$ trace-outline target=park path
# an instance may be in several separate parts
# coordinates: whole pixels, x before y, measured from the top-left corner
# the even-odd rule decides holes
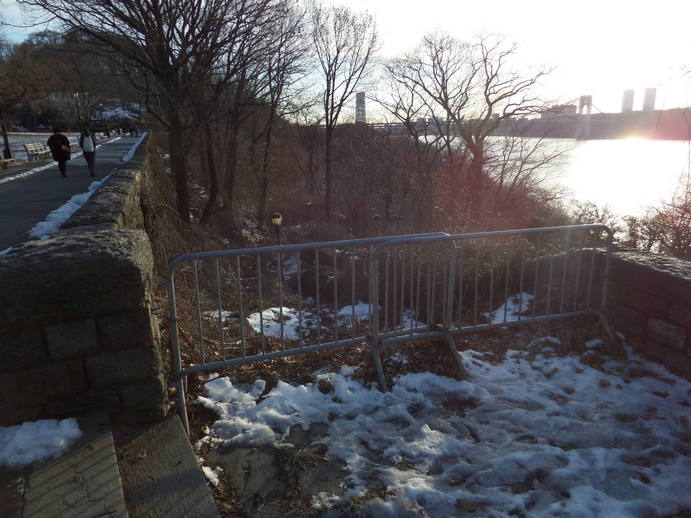
[[[0,252],[30,239],[27,233],[35,224],[44,220],[49,213],[66,203],[72,196],[88,191],[91,183],[102,178],[123,165],[122,159],[140,138],[133,136],[115,138],[99,146],[96,152],[96,178],[90,177],[85,160],[79,151],[73,153],[73,159],[67,164],[67,178],[61,178],[56,163],[52,161],[31,162],[21,166],[13,167],[11,173],[0,176]],[[49,166],[32,174],[26,174],[44,166]]]

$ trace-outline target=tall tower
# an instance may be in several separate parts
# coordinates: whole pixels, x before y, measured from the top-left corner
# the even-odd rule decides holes
[[[366,111],[365,96],[365,92],[357,92],[356,95],[356,124],[366,124]]]
[[[655,110],[656,88],[646,88],[644,93],[643,110]]]
[[[629,112],[633,111],[634,95],[634,90],[625,90],[623,93],[622,103],[622,107],[621,112]]]

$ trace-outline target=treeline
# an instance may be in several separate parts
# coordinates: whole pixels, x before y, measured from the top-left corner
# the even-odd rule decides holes
[[[94,52],[94,46],[78,31],[70,31],[60,35],[50,30],[33,34],[22,43],[14,45],[0,38],[0,115],[5,125],[30,130],[46,128],[56,125],[69,129],[78,129],[80,116],[85,121],[97,121],[105,116],[114,123],[118,123],[118,117],[112,114],[112,108],[136,104],[140,99],[139,93],[132,87],[128,79],[117,67]]]

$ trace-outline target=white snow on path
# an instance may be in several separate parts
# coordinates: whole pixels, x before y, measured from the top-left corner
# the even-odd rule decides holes
[[[385,486],[387,496],[365,502],[359,510],[362,516],[392,517],[417,516],[443,517],[463,515],[470,508],[474,517],[665,517],[691,504],[691,430],[689,422],[691,384],[656,365],[645,363],[654,376],[636,377],[627,375],[625,364],[608,363],[615,368],[609,375],[583,364],[578,356],[538,355],[536,361],[527,361],[527,353],[510,350],[502,364],[484,362],[482,352],[464,352],[469,381],[458,381],[427,372],[407,374],[396,380],[390,393],[384,393],[353,378],[350,366],[337,373],[318,374],[318,378],[330,380],[333,391],[323,395],[317,383],[295,386],[281,381],[261,403],[255,402],[264,389],[264,381],[234,385],[225,377],[207,383],[207,395],[198,400],[220,416],[211,428],[208,440],[233,445],[279,444],[293,426],[320,422],[328,425],[328,455],[344,461],[350,474],[346,496],[320,495],[319,502],[335,506],[363,493],[376,480]],[[548,346],[556,338],[534,341],[532,347]],[[644,361],[629,350],[630,362]]]
[[[62,455],[82,434],[75,418],[69,418],[62,420],[46,419],[33,422],[26,422],[16,426],[0,427],[0,465],[12,468],[19,468],[37,462]]]
[[[28,231],[28,235],[32,238],[36,239],[45,240],[51,237],[58,231],[62,224],[66,221],[81,207],[82,207],[93,194],[110,176],[114,172],[112,171],[101,180],[92,182],[86,192],[72,196],[66,203],[49,213],[45,220],[36,224],[33,228]]]

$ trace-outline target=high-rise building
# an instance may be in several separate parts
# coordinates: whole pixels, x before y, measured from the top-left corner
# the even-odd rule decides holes
[[[646,88],[644,93],[643,110],[655,110],[656,88]]]
[[[366,111],[365,96],[365,92],[357,92],[356,95],[356,123],[361,124],[366,124]]]
[[[634,95],[634,90],[625,90],[623,93],[622,103],[622,107],[621,112],[629,112],[633,111]]]

